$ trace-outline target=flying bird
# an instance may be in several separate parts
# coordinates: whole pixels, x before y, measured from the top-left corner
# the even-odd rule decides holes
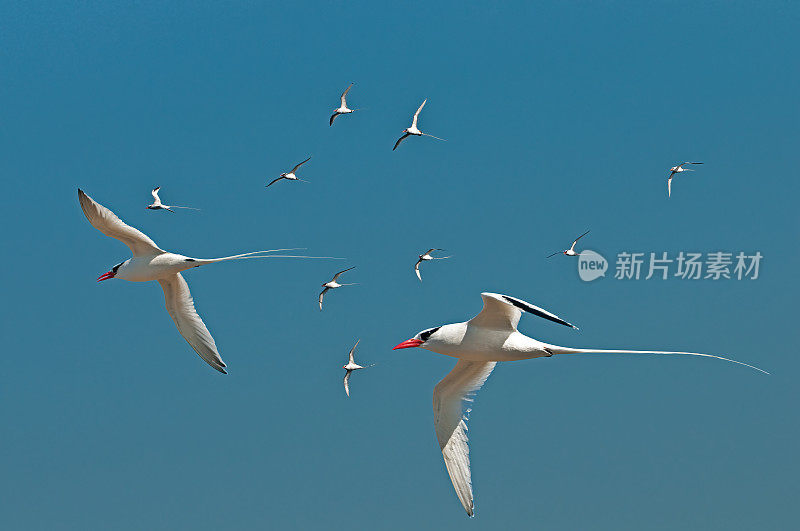
[[[158,193],[160,189],[160,186],[155,188],[151,192],[152,197],[153,195],[154,202],[146,207],[147,209],[156,210],[162,209],[167,210],[174,213],[173,208],[181,208],[186,209],[199,210],[199,209],[191,207],[172,205],[164,205],[161,201]]]
[[[414,267],[415,272],[421,283],[422,280],[421,277],[420,268],[421,262],[426,261],[444,259],[450,258],[450,256],[442,257],[434,257],[430,254],[435,251],[441,251],[444,249],[432,248],[423,254],[418,256],[419,258]]]
[[[209,264],[232,260],[284,257],[293,258],[330,258],[287,255],[262,254],[298,249],[281,249],[253,252],[218,258],[205,259],[189,257],[164,251],[149,237],[137,229],[126,224],[111,211],[78,189],[79,202],[86,217],[92,226],[107,236],[119,240],[130,248],[133,257],[118,264],[98,278],[98,282],[113,278],[117,278],[137,282],[158,280],[164,292],[166,307],[179,332],[202,359],[219,372],[226,373],[225,367],[212,336],[196,311],[188,285],[181,274],[182,271]]]
[[[591,231],[588,230],[580,236],[574,240],[570,248],[566,250],[562,251],[558,251],[551,254],[546,257],[548,258],[552,257],[558,254],[563,254],[569,256],[577,256],[581,253],[575,251],[575,247],[578,241],[579,240]]]
[[[348,364],[342,367],[346,370],[343,382],[344,384],[344,388],[348,397],[350,396],[349,387],[349,379],[352,372],[356,370],[372,367],[373,365],[366,366],[362,366],[355,363],[354,358],[354,352],[356,348],[360,341],[360,338],[356,343],[351,349],[349,355],[349,360]]]
[[[296,173],[300,167],[311,159],[309,156],[307,159],[298,164],[289,172],[285,173],[281,173],[279,177],[270,182],[266,187],[268,187],[280,180],[284,179],[305,182],[309,182],[305,180],[299,179],[296,175]]]
[[[354,266],[347,269],[337,272],[329,282],[322,284],[323,289],[319,296],[318,302],[320,311],[322,310],[323,298],[326,292],[332,289],[338,288],[342,286],[354,285],[357,283],[339,283],[338,279],[343,273],[352,270],[357,266]]]
[[[446,140],[426,133],[424,133],[417,128],[418,119],[419,115],[427,100],[425,99],[415,113],[414,112],[412,123],[410,127],[403,130],[403,134],[397,141],[393,148],[393,151],[397,149],[401,142],[409,136],[429,136],[436,139],[441,140]]]
[[[330,126],[332,126],[336,117],[343,114],[348,114],[353,112],[359,109],[348,109],[346,101],[346,96],[349,91],[352,88],[353,84],[352,82],[347,88],[341,95],[341,103],[339,108],[333,110],[333,114],[330,118]]]
[[[446,466],[456,493],[468,515],[473,516],[473,501],[467,433],[468,403],[490,375],[497,362],[549,357],[558,354],[665,354],[698,356],[720,359],[747,366],[762,372],[766,372],[751,365],[713,355],[687,352],[580,349],[548,344],[526,336],[518,331],[517,327],[523,311],[575,329],[574,325],[543,309],[516,298],[494,293],[482,293],[483,310],[469,321],[430,328],[420,332],[412,338],[397,345],[394,349],[418,347],[459,359],[454,368],[435,387],[433,394],[434,426]]]
[[[670,174],[667,181],[668,187],[668,197],[671,197],[671,183],[673,178],[676,173],[680,173],[686,171],[695,171],[690,168],[684,168],[685,165],[689,164],[696,165],[703,164],[703,162],[683,162],[675,167],[670,168]]]

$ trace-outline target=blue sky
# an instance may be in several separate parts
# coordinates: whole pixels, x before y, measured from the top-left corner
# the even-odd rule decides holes
[[[798,72],[798,5],[786,2],[664,2],[425,4],[193,2],[83,3],[3,3],[0,24],[0,170],[5,182],[2,327],[7,359],[0,380],[0,522],[8,529],[501,529],[782,529],[797,518],[797,316]],[[467,319],[480,310],[482,290],[510,294],[551,310],[582,328],[577,332],[526,316],[520,330],[545,341],[579,347],[695,350],[728,356],[767,368],[771,376],[713,360],[622,356],[567,356],[499,365],[478,396],[469,424],[477,517],[468,522],[453,492],[432,429],[431,393],[454,360],[420,349],[391,351],[391,347],[430,326]],[[176,333],[157,283],[95,282],[95,277],[129,256],[128,249],[91,228],[77,205],[77,186],[171,251],[202,257],[281,247],[308,247],[310,253],[347,257],[347,261],[252,261],[214,265],[185,275],[231,373],[225,377],[208,368]],[[543,258],[588,228],[585,246],[612,257],[621,251],[760,251],[764,256],[758,281],[580,281],[567,257]],[[323,313],[315,306],[320,283],[350,264],[349,280],[361,285],[329,294]],[[422,99],[428,97],[419,126],[448,141],[413,138],[390,150]],[[353,376],[349,401],[340,384],[348,350],[361,337],[358,360],[379,365]],[[411,270],[417,254],[429,247],[446,247],[454,259],[426,265],[422,286]],[[666,169],[683,160],[705,161],[696,173],[676,177],[671,200],[666,198]],[[145,211],[156,184],[166,202],[201,207],[201,213]],[[339,94],[351,81],[350,104],[367,109],[327,125]],[[302,183],[264,184],[311,154]]]

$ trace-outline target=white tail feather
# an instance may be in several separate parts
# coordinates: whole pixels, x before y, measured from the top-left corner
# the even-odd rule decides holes
[[[280,249],[257,251],[224,257],[208,259],[196,259],[198,265],[202,265],[224,261],[233,260],[268,258],[298,258],[321,259],[334,259],[343,260],[343,258],[331,257],[306,256],[302,255],[265,255],[261,253],[268,253],[284,251],[298,250],[302,250],[306,248],[289,248],[285,249]]]
[[[714,355],[699,353],[671,351],[650,351],[628,350],[581,349],[551,345],[546,347],[555,354],[645,354],[668,355],[686,355],[713,358],[738,364],[745,366],[766,374],[770,373],[752,365],[732,359]]]

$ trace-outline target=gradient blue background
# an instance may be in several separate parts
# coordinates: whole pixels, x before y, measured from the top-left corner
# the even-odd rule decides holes
[[[168,2],[104,3],[0,3],[0,174],[4,178],[3,369],[0,373],[0,525],[6,529],[413,529],[785,529],[798,519],[798,216],[798,5],[788,2],[463,4]],[[423,350],[389,350],[423,328],[468,319],[481,309],[480,291],[505,292],[547,308],[581,327],[577,332],[526,316],[520,329],[544,341],[582,347],[688,349],[735,357],[772,371],[771,376],[714,360],[647,356],[566,356],[500,365],[477,397],[470,432],[477,517],[469,522],[451,488],[433,432],[430,394],[454,360]],[[90,227],[77,204],[78,186],[169,250],[202,257],[297,245],[348,259],[341,262],[273,260],[229,263],[192,271],[185,276],[231,374],[223,377],[203,363],[176,332],[156,283],[95,282],[96,277],[130,255],[127,248]],[[579,281],[573,260],[542,258],[588,228],[585,246],[611,256],[620,251],[760,251],[765,256],[758,281]],[[449,141],[412,138],[393,153],[391,147],[424,97],[429,98],[419,126]],[[346,279],[362,285],[331,293],[322,313],[315,306],[320,283],[350,264],[359,266]],[[378,365],[353,377],[349,401],[340,385],[347,351],[361,337],[357,360]],[[433,246],[449,249],[454,259],[426,265],[421,286],[411,270],[418,252]],[[676,178],[672,200],[666,198],[667,167],[686,159],[706,162],[697,172]],[[201,207],[202,213],[145,211],[156,184],[166,202]],[[368,109],[327,124],[340,93],[352,81],[350,104]],[[311,154],[302,174],[311,184],[281,182],[265,191],[265,183]]]

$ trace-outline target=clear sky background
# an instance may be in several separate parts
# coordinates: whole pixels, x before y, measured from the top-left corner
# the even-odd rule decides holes
[[[0,171],[4,184],[3,332],[5,361],[0,376],[0,523],[4,529],[595,529],[779,529],[797,521],[798,361],[798,72],[800,7],[790,2],[716,2],[434,3],[68,2],[1,2],[0,19]],[[469,522],[451,487],[432,428],[431,391],[455,361],[421,349],[390,351],[393,346],[427,327],[469,319],[481,309],[480,291],[505,292],[548,309],[581,327],[578,332],[526,315],[520,330],[548,342],[578,347],[694,350],[728,356],[764,367],[771,375],[708,359],[645,356],[564,356],[499,365],[477,397],[470,426],[476,518]],[[307,247],[310,253],[347,257],[347,261],[251,261],[216,265],[186,273],[200,313],[215,337],[231,374],[219,375],[200,360],[174,329],[157,283],[95,282],[96,277],[129,256],[128,248],[91,228],[78,206],[78,186],[167,249],[202,258],[278,247]],[[573,259],[543,259],[588,228],[585,246],[612,257],[621,251],[760,251],[764,256],[758,281],[579,281]],[[416,137],[390,150],[422,99],[428,97],[419,126],[448,142]],[[362,284],[328,294],[323,313],[316,306],[319,285],[350,264],[347,280]],[[349,401],[341,383],[348,350],[361,337],[357,360],[378,366],[353,375]],[[411,269],[419,251],[443,246],[454,258],[426,265],[421,285]],[[144,210],[157,184],[165,201],[203,208],[174,214]],[[675,178],[672,200],[666,197],[667,168],[683,160],[705,161],[698,171]],[[265,191],[264,184],[311,154],[302,174],[311,184],[282,182]],[[350,104],[367,109],[327,124],[341,92],[351,81]]]

